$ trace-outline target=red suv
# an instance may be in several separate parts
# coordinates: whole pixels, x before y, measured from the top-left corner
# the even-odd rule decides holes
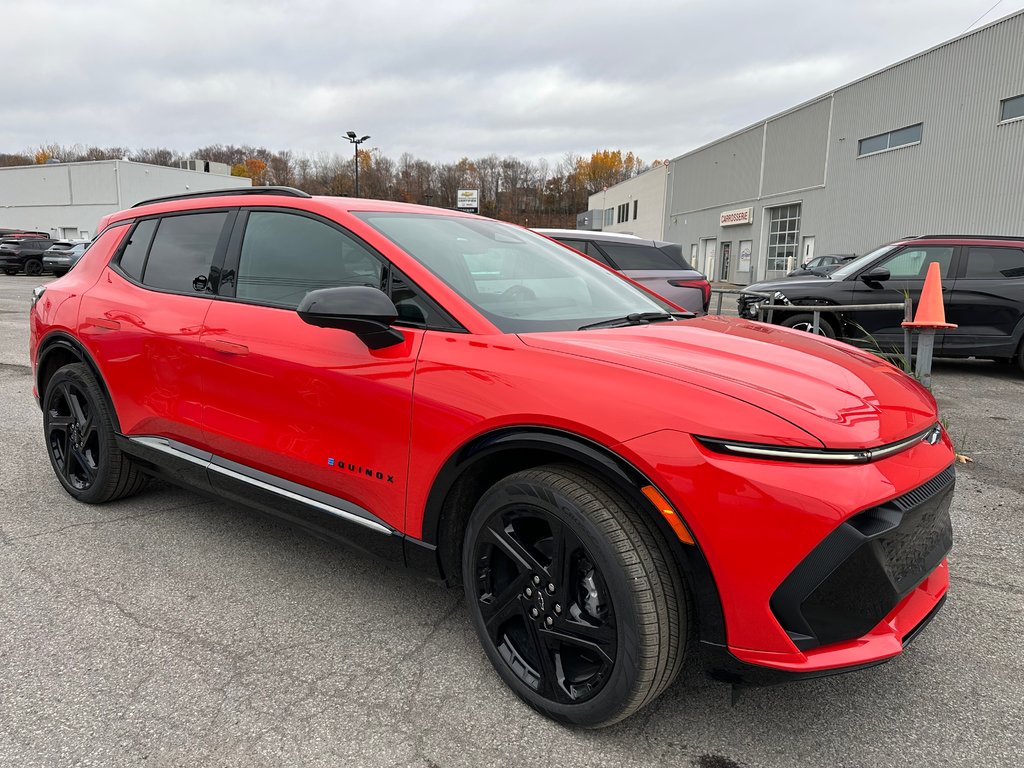
[[[471,621],[500,677],[527,703],[559,721],[594,727],[617,722],[651,701],[675,680],[687,651],[697,649],[713,676],[736,684],[853,670],[895,657],[936,612],[946,595],[954,454],[929,391],[880,358],[828,339],[736,318],[691,317],[611,269],[522,228],[460,213],[380,201],[311,197],[293,189],[259,188],[154,200],[110,217],[75,270],[37,291],[30,317],[32,364],[49,456],[60,484],[76,499],[95,504],[137,493],[152,474],[250,505],[464,588]]]

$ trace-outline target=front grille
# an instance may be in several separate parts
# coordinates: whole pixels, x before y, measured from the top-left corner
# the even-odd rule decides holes
[[[771,608],[796,645],[802,650],[860,637],[875,626],[941,562],[952,546],[952,529],[949,510],[955,484],[955,474],[952,466],[939,475],[906,494],[850,518],[823,540],[793,571],[772,595]]]

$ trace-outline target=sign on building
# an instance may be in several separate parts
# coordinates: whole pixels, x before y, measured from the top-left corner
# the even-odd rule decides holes
[[[457,189],[457,209],[468,212],[475,213],[479,213],[479,189]]]
[[[725,211],[720,214],[720,226],[724,227],[751,224],[753,219],[753,207]]]

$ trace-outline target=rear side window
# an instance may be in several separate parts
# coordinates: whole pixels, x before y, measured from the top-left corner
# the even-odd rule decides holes
[[[186,293],[205,292],[219,241],[229,212],[218,212],[171,216],[161,220],[144,266],[142,283],[148,286],[164,290]]]
[[[254,211],[249,214],[240,254],[235,297],[275,306],[295,309],[308,291],[322,288],[344,286],[364,286],[381,287],[383,263],[355,239],[324,223],[304,216],[278,212]]]
[[[608,258],[602,253],[598,249],[592,242],[580,240],[567,239],[557,238],[560,242],[579,251],[604,264],[609,264]]]
[[[667,254],[652,245],[637,245],[602,242],[599,247],[607,254],[614,266],[621,270],[670,270],[677,271],[682,268]]]
[[[119,267],[125,274],[137,281],[141,282],[143,268],[145,260],[157,223],[157,219],[148,219],[138,223],[132,232],[119,260]]]
[[[1024,250],[1011,248],[979,248],[969,248],[965,277],[976,279],[1007,279],[1024,277]]]

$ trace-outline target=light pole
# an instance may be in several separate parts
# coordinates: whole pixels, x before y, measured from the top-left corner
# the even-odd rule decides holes
[[[354,196],[359,198],[359,159],[358,155],[359,149],[359,145],[369,139],[369,134],[357,139],[357,134],[353,131],[347,131],[346,138],[354,145],[355,177],[355,191]]]

